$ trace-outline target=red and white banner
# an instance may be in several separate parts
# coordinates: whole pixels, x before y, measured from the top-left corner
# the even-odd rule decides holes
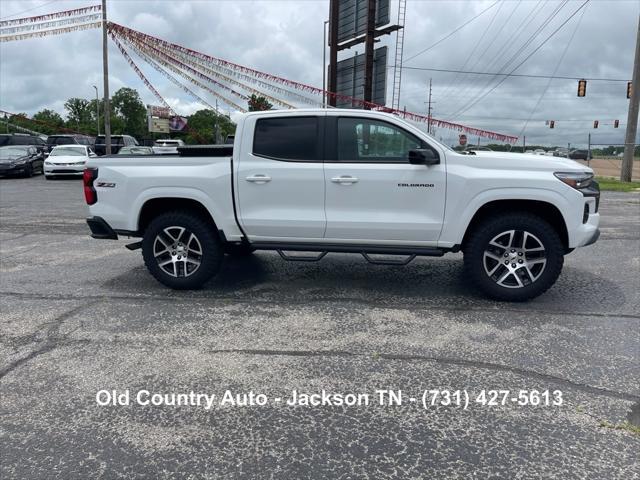
[[[235,70],[251,76],[311,94],[325,95],[329,98],[333,98],[350,102],[354,106],[392,113],[413,121],[428,123],[434,126],[453,130],[510,143],[515,143],[518,137],[463,125],[436,119],[428,116],[391,108],[344,95],[340,95],[315,87],[240,65],[202,53],[114,23],[109,22],[109,29],[129,38],[136,39],[159,53],[158,46],[163,46],[200,59],[204,61]],[[187,69],[197,76],[206,76],[188,67]],[[179,62],[182,69],[184,64],[172,56],[172,60]]]
[[[43,22],[51,20],[88,14],[98,12],[102,9],[100,4],[92,6],[57,12],[38,16],[26,17],[9,20],[0,21],[0,28],[17,25],[21,25],[29,23],[34,23]]]
[[[29,33],[5,36],[0,36],[0,42],[5,42],[23,40],[33,38],[37,38],[54,35],[58,35],[75,31],[81,31],[95,28],[99,28],[102,26],[102,22],[93,22],[95,23],[90,23],[78,25],[74,25],[62,28],[49,30],[40,30]]]

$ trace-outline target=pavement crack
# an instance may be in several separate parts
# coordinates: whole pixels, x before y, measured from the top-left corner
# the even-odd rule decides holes
[[[507,313],[529,314],[534,313],[556,315],[565,315],[575,317],[621,318],[636,320],[640,320],[640,315],[627,313],[574,311],[543,308],[516,308],[503,305],[489,306],[453,306],[411,303],[400,303],[396,305],[353,297],[342,297],[338,299],[332,298],[322,298],[298,300],[289,298],[282,301],[288,305],[303,306],[325,304],[338,301],[349,302],[375,308],[397,310],[422,310],[426,308],[434,311],[455,312]],[[243,298],[236,296],[212,296],[192,295],[188,296],[156,295],[143,294],[138,296],[132,295],[86,295],[80,296],[56,294],[45,295],[22,292],[0,292],[0,296],[12,296],[17,298],[66,301],[71,300],[78,300],[83,301],[90,299],[104,301],[111,300],[153,302],[163,301],[172,302],[196,302],[217,301],[229,303],[258,304],[272,306],[274,302],[270,299],[250,298]]]
[[[59,335],[60,329],[64,322],[82,310],[97,304],[101,300],[95,300],[73,308],[63,313],[54,319],[44,324],[41,329],[33,334],[34,338],[46,328],[44,335],[44,340],[37,342],[41,345],[24,357],[20,358],[0,369],[0,380],[17,368],[35,358],[51,351],[57,348],[67,342],[69,336],[75,329],[63,335]]]
[[[398,361],[424,361],[473,368],[479,368],[494,371],[506,372],[537,379],[579,390],[586,393],[609,397],[614,399],[635,402],[640,401],[640,396],[624,392],[620,392],[573,381],[560,377],[531,370],[494,363],[475,360],[469,360],[451,357],[440,357],[425,355],[414,355],[386,353],[376,353],[374,358]],[[277,356],[310,357],[332,357],[361,358],[372,358],[371,354],[362,353],[339,350],[285,350],[263,349],[218,349],[206,351],[213,354],[235,354]]]

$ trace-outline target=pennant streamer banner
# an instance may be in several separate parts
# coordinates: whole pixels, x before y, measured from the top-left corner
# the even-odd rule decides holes
[[[271,102],[289,109],[295,108],[294,106],[279,99],[266,94],[263,92],[243,83],[195,62],[191,59],[185,58],[181,58],[181,62],[189,66],[195,70],[198,68],[205,73],[213,76],[222,81],[238,86],[243,89],[260,96],[264,97]],[[150,45],[137,43],[134,39],[130,39],[130,42],[135,45],[134,49],[139,49],[144,50],[145,54],[154,56],[152,52],[149,51]],[[165,58],[175,58],[168,54],[170,53],[174,54],[176,53],[163,48],[159,48],[156,50],[161,51],[165,54]]]
[[[75,31],[81,31],[96,28],[100,28],[102,24],[101,22],[94,22],[96,23],[91,23],[79,25],[75,25],[63,28],[51,30],[43,30],[25,34],[5,36],[0,36],[0,42],[5,42],[29,39],[30,38],[36,38],[67,33]]]
[[[200,88],[208,92],[223,102],[230,107],[241,112],[245,112],[246,110],[221,94],[213,90],[209,87],[180,69],[168,62],[163,58],[155,57],[156,61],[166,68],[179,75]],[[126,43],[136,51],[135,45],[134,45],[129,42]]]
[[[140,51],[139,51],[134,48],[131,49],[144,61],[153,67],[157,72],[161,74],[192,97],[212,110],[216,110],[215,107],[208,103],[208,101],[204,99],[189,88],[183,84],[176,78],[168,72],[162,68],[159,64],[149,57]]]
[[[16,27],[2,28],[0,30],[0,35],[5,35],[14,34],[22,32],[41,30],[64,26],[73,24],[84,23],[101,20],[101,13],[88,15],[41,23],[28,24]]]
[[[43,22],[51,20],[87,14],[101,11],[101,4],[75,9],[37,16],[21,18],[10,20],[0,21],[0,28],[17,25],[23,25],[21,24]]]
[[[145,85],[163,105],[173,116],[177,116],[176,113],[149,81],[133,60],[128,54],[128,53],[122,45],[114,35],[110,35],[112,39],[120,51],[132,68],[138,75]]]
[[[437,127],[451,129],[457,131],[510,143],[515,143],[519,137],[507,135],[437,119],[432,117],[390,108],[360,99],[325,91],[319,88],[293,81],[274,75],[249,68],[196,51],[123,26],[110,21],[109,28],[124,36],[136,39],[141,43],[154,46],[150,47],[157,52],[159,46],[161,46],[181,52],[186,55],[198,58],[205,62],[225,67],[259,79],[268,81],[311,94],[324,95],[328,97],[352,103],[352,105],[373,110],[386,112],[395,114],[403,118],[418,122],[429,123]],[[185,64],[172,57],[176,61]]]

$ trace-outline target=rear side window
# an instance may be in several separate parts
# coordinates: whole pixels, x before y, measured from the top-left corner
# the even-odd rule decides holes
[[[320,150],[319,117],[281,117],[279,118],[271,118],[259,119],[256,123],[254,136],[253,151],[255,155],[284,160],[295,161],[321,161]]]

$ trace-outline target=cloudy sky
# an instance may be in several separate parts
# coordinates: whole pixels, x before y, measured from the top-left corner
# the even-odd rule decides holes
[[[630,80],[640,8],[640,0],[620,1],[592,0],[561,27],[585,0],[491,0],[487,1],[407,0],[401,107],[413,112],[426,113],[428,81],[433,80],[434,117],[527,138],[527,144],[544,143],[549,145],[584,144],[590,132],[594,143],[622,143],[627,113],[626,82],[598,81],[594,79]],[[322,87],[323,21],[328,18],[329,0],[230,1],[206,0],[108,0],[110,20],[190,48],[260,70],[305,83]],[[0,44],[0,109],[31,114],[48,107],[64,114],[63,101],[72,96],[91,98],[95,95],[92,85],[101,86],[101,36],[99,29]],[[96,4],[98,0],[0,0],[0,20],[47,13]],[[110,44],[111,92],[125,85],[138,89],[145,103],[157,103],[114,46]],[[188,95],[140,61],[141,68],[176,111],[184,115],[202,107]],[[528,75],[567,76],[573,79],[510,77],[489,94],[482,96],[505,77],[438,72],[420,69],[462,70],[477,72],[510,72],[560,27],[559,31],[513,73]],[[586,98],[576,98],[577,77],[589,78]],[[435,134],[451,144],[458,137],[456,133],[440,127]],[[480,16],[437,45],[420,53],[484,10]],[[380,44],[395,49],[395,35],[384,37]],[[392,68],[388,76],[388,105],[391,101]],[[397,13],[397,0],[391,0],[392,20]],[[555,130],[548,129],[544,120],[556,120]],[[620,129],[613,129],[613,119],[620,119]],[[601,123],[597,131],[592,128],[594,119]],[[202,96],[214,101],[205,91]]]

